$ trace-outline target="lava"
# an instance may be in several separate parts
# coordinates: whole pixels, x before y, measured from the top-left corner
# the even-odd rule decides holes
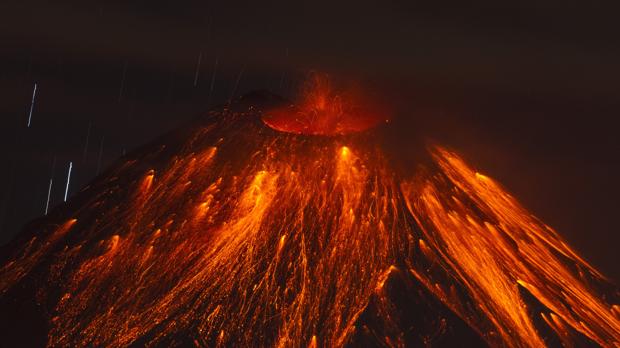
[[[108,346],[151,345],[326,347],[351,345],[359,335],[369,334],[386,346],[405,346],[412,327],[399,327],[403,313],[417,308],[397,308],[398,299],[390,290],[400,278],[418,290],[406,292],[405,299],[413,299],[424,291],[446,308],[429,333],[421,334],[420,340],[430,345],[459,319],[489,346],[541,347],[556,339],[566,345],[588,342],[606,346],[620,345],[620,319],[616,292],[604,277],[577,255],[556,232],[531,215],[495,181],[474,171],[456,154],[440,146],[429,146],[429,159],[407,176],[397,175],[390,160],[376,144],[376,134],[364,132],[350,138],[335,135],[368,128],[365,122],[350,124],[345,119],[351,115],[319,91],[313,98],[318,111],[302,114],[319,120],[297,126],[282,124],[252,108],[242,111],[224,110],[180,133],[175,133],[119,162],[116,166],[73,199],[79,203],[51,213],[9,256],[0,270],[0,297],[15,296],[16,287],[33,288],[49,327],[45,339],[48,346]],[[324,113],[341,115],[337,120],[322,120]]]
[[[350,91],[335,91],[328,77],[323,74],[315,73],[308,80],[301,93],[301,99],[298,103],[268,110],[262,117],[263,121],[270,127],[279,131],[299,134],[335,136],[364,131],[374,127],[382,122],[388,122],[389,118],[384,110],[369,102],[367,97],[362,97],[357,93]]]
[[[448,289],[455,281],[464,285],[486,319],[481,321],[471,320],[471,324],[481,328],[490,325],[497,334],[497,340],[525,346],[544,346],[544,342],[537,331],[519,289],[523,288],[540,301],[548,310],[539,314],[547,321],[547,317],[555,318],[552,327],[562,337],[566,337],[565,323],[603,346],[617,344],[620,336],[620,323],[611,306],[594,292],[589,280],[604,281],[603,276],[590,266],[565,244],[556,232],[535,218],[493,180],[472,170],[457,155],[441,148],[435,148],[432,154],[443,175],[438,178],[427,178],[417,183],[403,182],[403,190],[409,209],[421,228],[423,236],[430,244],[428,248],[438,254],[442,265],[454,278],[441,286]],[[472,318],[476,315],[468,308],[453,305],[463,301],[455,297],[446,296],[445,301],[455,307],[455,311],[465,318]],[[412,273],[428,284],[434,284],[432,277],[413,269]]]

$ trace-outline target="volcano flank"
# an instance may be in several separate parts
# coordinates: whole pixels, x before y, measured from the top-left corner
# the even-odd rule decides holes
[[[425,146],[411,171],[400,170],[399,159],[387,155],[380,145],[387,117],[331,96],[328,88],[295,105],[267,93],[254,93],[218,109],[122,158],[67,203],[54,209],[48,216],[31,222],[0,255],[0,328],[4,344],[11,346],[280,346],[284,347],[403,346],[620,346],[620,309],[617,289],[570,248],[557,233],[526,210],[494,180],[475,171],[453,151],[437,145]]]

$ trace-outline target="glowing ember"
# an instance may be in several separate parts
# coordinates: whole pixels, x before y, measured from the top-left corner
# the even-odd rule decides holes
[[[417,343],[430,344],[455,330],[457,323],[491,345],[540,347],[554,339],[569,345],[587,341],[607,346],[620,345],[620,324],[617,297],[603,277],[571,250],[553,230],[537,220],[493,180],[474,171],[457,155],[442,148],[430,148],[431,158],[407,178],[398,177],[370,133],[345,137],[315,137],[269,132],[252,111],[245,113],[222,112],[181,140],[172,136],[118,166],[75,198],[81,204],[65,213],[55,211],[0,269],[0,296],[9,296],[18,284],[35,289],[38,301],[47,309],[47,343],[51,346],[104,346],[153,345],[326,347],[352,345],[361,337],[369,337],[388,347]],[[349,109],[321,92],[299,108],[303,122],[293,125],[282,119],[264,117],[269,126],[294,133],[334,135],[368,128],[368,123],[353,121]],[[418,298],[424,292],[434,299],[441,317],[429,324],[431,332],[418,332],[419,326],[404,324],[404,313],[418,308],[398,308],[398,303]],[[400,279],[412,289],[397,297],[393,290]]]
[[[359,96],[354,96],[351,91],[344,98],[334,91],[327,76],[315,73],[309,80],[302,93],[302,100],[296,105],[291,105],[271,110],[265,113],[262,118],[267,125],[275,130],[298,134],[334,136],[364,131],[389,120],[386,115],[363,98]]]

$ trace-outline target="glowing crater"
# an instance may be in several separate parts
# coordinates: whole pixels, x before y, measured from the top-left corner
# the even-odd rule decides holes
[[[290,133],[312,135],[336,136],[364,131],[374,127],[383,122],[389,121],[386,113],[375,106],[367,99],[350,92],[336,94],[331,85],[326,75],[315,74],[309,80],[301,94],[301,100],[298,104],[277,108],[264,113],[262,117],[263,122],[274,130]]]

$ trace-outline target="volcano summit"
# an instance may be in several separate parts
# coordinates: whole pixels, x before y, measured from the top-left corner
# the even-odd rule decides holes
[[[271,95],[253,93],[120,159],[116,164],[64,205],[32,223],[3,251],[0,269],[0,306],[3,343],[42,346],[280,346],[284,347],[395,346],[620,346],[620,309],[617,289],[575,253],[557,233],[529,213],[495,181],[473,170],[456,153],[439,146],[428,146],[410,173],[396,170],[399,165],[378,146],[384,119],[320,96],[313,110],[306,104],[291,106]],[[337,111],[337,120],[324,117]]]

